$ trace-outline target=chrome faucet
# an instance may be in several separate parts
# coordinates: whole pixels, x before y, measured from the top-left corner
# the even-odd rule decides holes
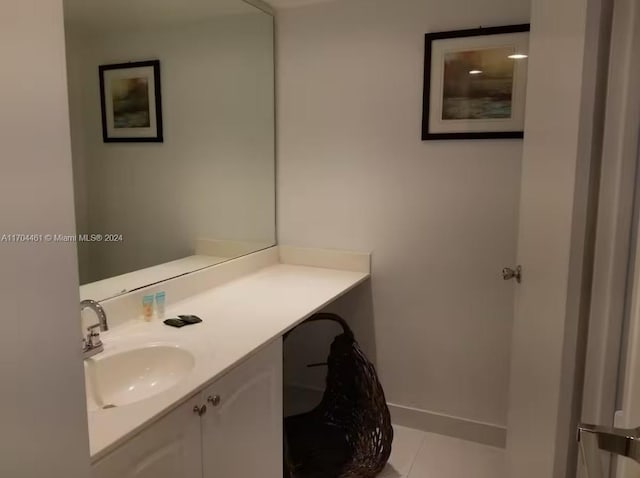
[[[104,347],[100,337],[100,331],[109,331],[106,313],[101,305],[97,301],[91,300],[83,300],[80,304],[81,313],[84,309],[89,308],[94,311],[98,318],[99,322],[87,328],[87,335],[83,340],[83,358],[86,359],[104,351]]]

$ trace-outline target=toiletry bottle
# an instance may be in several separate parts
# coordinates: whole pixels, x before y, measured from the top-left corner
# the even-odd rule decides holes
[[[166,298],[166,294],[163,290],[155,294],[155,314],[156,318],[160,319],[164,319],[165,315]]]
[[[143,316],[144,320],[148,322],[149,321],[153,318],[153,310],[154,296],[152,295],[147,295],[143,297],[143,302],[142,306],[143,310]]]

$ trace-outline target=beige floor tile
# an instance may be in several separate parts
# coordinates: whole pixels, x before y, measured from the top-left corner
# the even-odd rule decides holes
[[[409,473],[423,442],[425,434],[424,432],[400,426],[394,426],[394,439],[391,456],[388,464],[379,477],[380,478],[391,478],[406,477]]]
[[[504,450],[484,445],[435,434],[427,433],[410,472],[407,478],[501,478],[505,477]]]

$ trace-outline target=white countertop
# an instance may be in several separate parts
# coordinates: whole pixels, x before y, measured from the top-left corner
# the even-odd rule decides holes
[[[147,425],[156,420],[200,391],[230,369],[325,306],[369,277],[369,273],[282,264],[275,264],[178,302],[167,308],[166,318],[182,314],[193,314],[203,318],[203,323],[178,329],[165,326],[160,319],[148,323],[134,319],[103,334],[105,346],[104,356],[131,348],[154,344],[167,344],[176,345],[192,353],[195,358],[195,367],[185,379],[172,389],[144,401],[121,407],[89,413],[89,425],[91,460],[96,461]]]

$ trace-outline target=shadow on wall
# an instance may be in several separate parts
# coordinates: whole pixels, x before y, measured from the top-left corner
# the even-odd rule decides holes
[[[327,367],[318,367],[308,368],[307,365],[326,362],[330,349],[331,344],[335,336],[341,333],[341,328],[337,323],[322,322],[305,325],[297,328],[289,335],[284,345],[284,376],[285,386],[299,391],[324,391]],[[373,302],[371,281],[369,280],[337,300],[322,311],[337,314],[345,319],[354,332],[356,339],[371,362],[377,366],[376,340],[375,336]]]

